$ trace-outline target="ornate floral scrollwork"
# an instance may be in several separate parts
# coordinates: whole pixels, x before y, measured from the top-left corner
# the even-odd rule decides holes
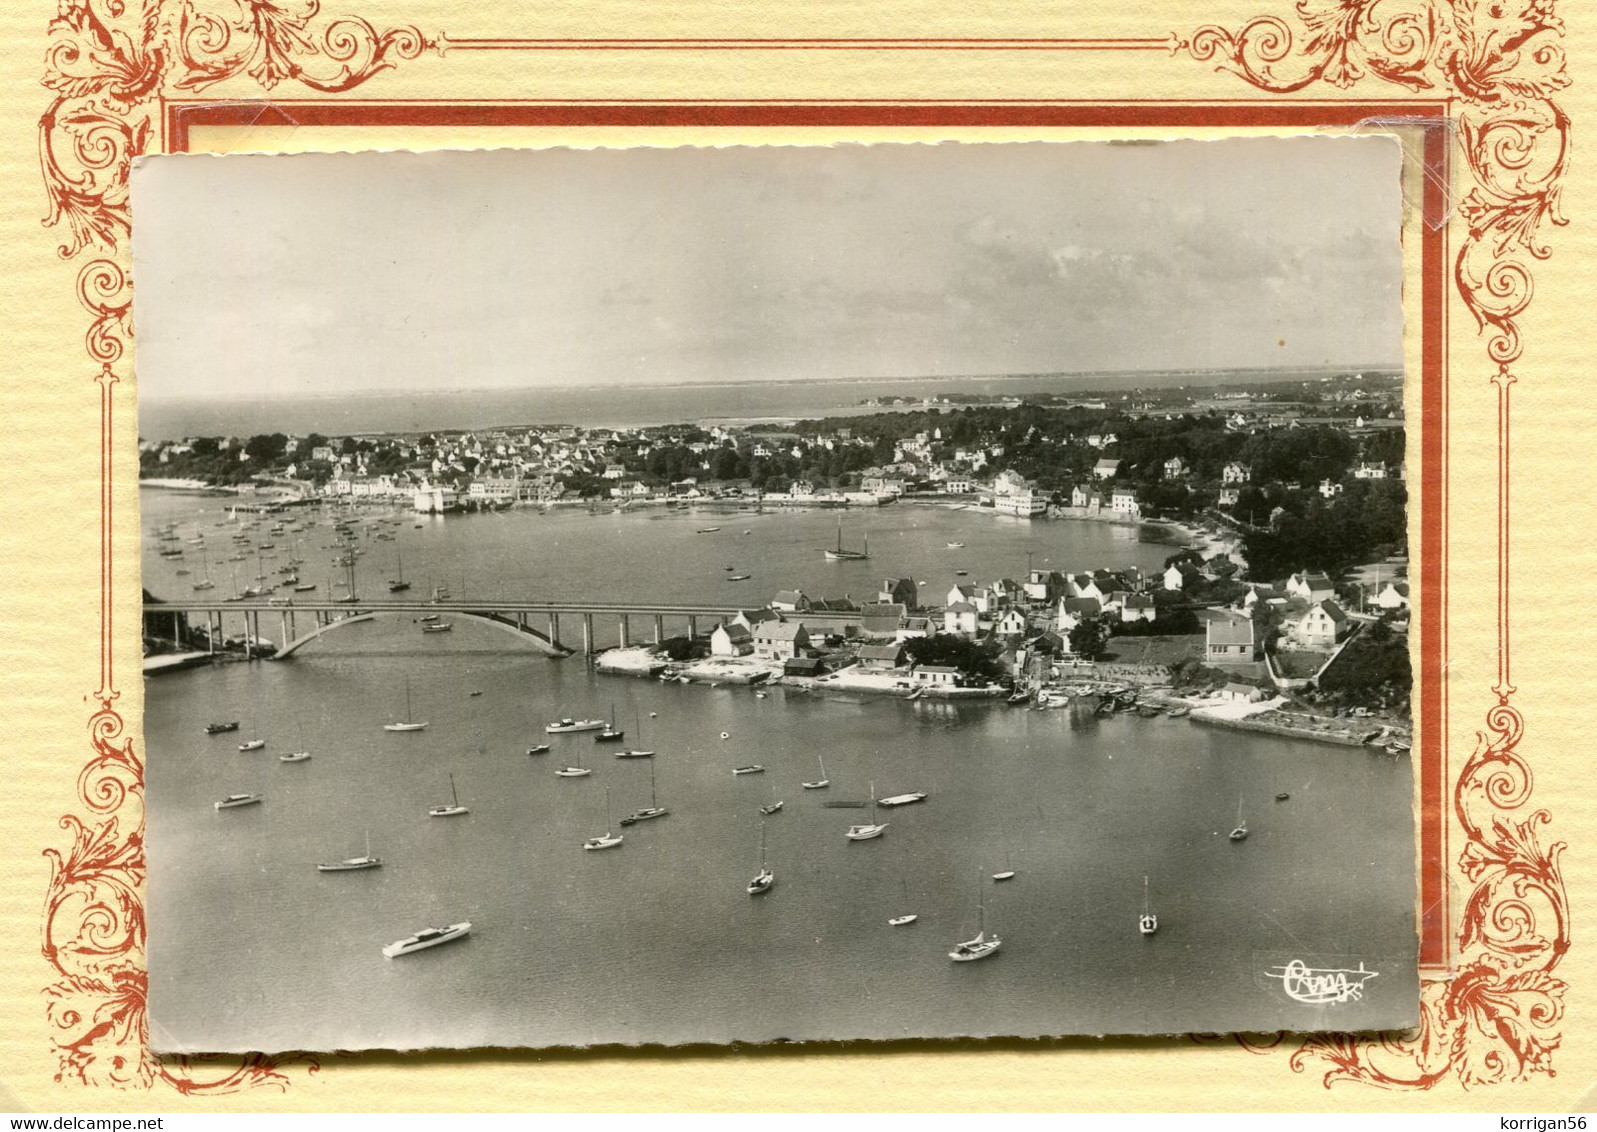
[[[439,45],[411,26],[380,30],[359,16],[320,21],[317,0],[288,4],[265,0],[64,0],[49,26],[43,83],[54,95],[39,124],[40,163],[50,206],[43,223],[66,233],[58,251],[65,260],[93,253],[77,272],[77,297],[91,317],[84,342],[101,384],[114,383],[133,339],[132,294],[124,253],[130,229],[128,185],[132,162],[153,144],[165,92],[191,92],[243,75],[265,90],[287,81],[321,92],[346,91]],[[143,764],[114,707],[117,695],[108,670],[89,726],[93,754],[78,778],[79,812],[60,819],[72,845],[44,853],[51,864],[41,947],[61,977],[44,991],[59,1057],[58,1079],[123,1089],[168,1086],[183,1093],[216,1093],[288,1085],[282,1068],[296,1061],[317,1065],[304,1055],[158,1059],[149,1051],[145,964]]]
[[[1266,91],[1288,94],[1323,81],[1345,89],[1368,75],[1414,89],[1443,91],[1456,109],[1460,150],[1472,184],[1456,210],[1465,227],[1452,274],[1461,300],[1476,319],[1504,396],[1524,347],[1518,321],[1533,297],[1533,263],[1549,256],[1544,227],[1564,225],[1560,197],[1570,144],[1570,121],[1554,96],[1567,86],[1561,26],[1548,0],[1299,0],[1294,22],[1269,14],[1233,30],[1201,27],[1177,47]],[[1545,810],[1524,813],[1534,785],[1530,765],[1520,749],[1525,723],[1513,705],[1505,667],[1476,747],[1453,783],[1453,811],[1465,841],[1457,865],[1473,888],[1460,914],[1457,968],[1450,979],[1427,982],[1422,989],[1420,1027],[1408,1036],[1316,1035],[1299,1039],[1289,1064],[1296,1070],[1325,1067],[1324,1084],[1353,1080],[1381,1088],[1429,1088],[1450,1077],[1467,1086],[1519,1080],[1552,1070],[1566,985],[1553,974],[1569,947],[1569,905],[1560,866],[1563,843],[1544,846],[1538,831],[1551,820]]]

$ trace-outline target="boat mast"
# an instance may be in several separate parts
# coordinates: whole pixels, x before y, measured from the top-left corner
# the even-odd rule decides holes
[[[458,794],[452,773],[450,773],[449,778],[451,783],[452,801],[454,806],[458,808]]]

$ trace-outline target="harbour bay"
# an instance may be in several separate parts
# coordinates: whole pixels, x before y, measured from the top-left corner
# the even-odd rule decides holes
[[[758,700],[748,689],[691,687],[595,675],[577,658],[552,662],[469,623],[432,638],[398,616],[350,628],[282,662],[219,665],[151,680],[146,697],[151,1005],[159,1049],[186,1050],[585,1044],[1353,1027],[1415,998],[1413,882],[1389,865],[1413,854],[1408,758],[1191,726],[1185,721],[1007,709],[1001,704],[825,698],[780,687]],[[885,575],[913,576],[941,594],[961,568],[984,580],[1038,568],[1157,567],[1170,550],[1111,523],[1032,523],[937,507],[849,510],[849,540],[870,539],[870,562],[823,563],[817,550],[835,537],[835,513],[510,513],[404,521],[394,542],[369,542],[358,571],[378,587],[400,552],[407,576],[506,597],[765,603],[777,588],[869,596]],[[581,841],[603,829],[606,788],[618,814],[648,802],[650,762],[619,760],[587,735],[543,736],[543,724],[564,715],[611,716],[649,748],[667,818],[631,827],[617,852],[584,854]],[[1365,963],[1378,972],[1360,1000],[1319,1007],[1292,1001],[1266,972],[1293,957],[1318,967]],[[890,829],[877,842],[849,843],[842,831],[863,812],[822,803],[865,799],[873,780],[880,794],[925,789],[926,803],[883,812]],[[144,491],[145,523],[214,524],[221,500]],[[422,926],[465,919],[473,935],[446,948],[389,962],[378,948]],[[945,952],[975,929],[978,891],[1005,950],[989,964],[950,965]],[[182,599],[191,577],[149,554],[144,584],[155,596]],[[351,875],[317,874],[314,863],[359,853],[367,830],[383,868]],[[234,717],[269,740],[266,751],[238,753],[233,736],[205,736],[205,722]],[[762,822],[777,886],[757,899],[743,892],[757,866]],[[1162,927],[1149,939],[1135,932],[1145,874]],[[448,800],[452,772],[469,816],[429,821],[426,807]],[[383,732],[403,711],[407,677],[424,733]],[[213,800],[233,791],[261,792],[264,805],[217,813]],[[552,770],[579,753],[594,774],[563,781]],[[1226,840],[1241,801],[1253,834],[1244,844]],[[329,562],[318,530],[301,537],[307,560]],[[831,787],[802,792],[823,753]],[[304,745],[312,760],[282,765],[275,756]],[[732,766],[763,762],[766,774],[734,778]],[[725,583],[725,565],[754,575],[747,583]],[[896,929],[886,919],[907,909],[920,919]],[[1012,861],[1014,881],[987,879]],[[774,792],[784,811],[761,817]]]

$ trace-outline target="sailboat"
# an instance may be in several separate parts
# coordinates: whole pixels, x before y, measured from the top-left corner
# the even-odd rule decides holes
[[[820,768],[820,776],[817,780],[804,782],[801,783],[803,789],[810,790],[814,790],[826,788],[829,784],[829,779],[827,778],[824,766],[824,755],[818,755],[818,759]]]
[[[1006,865],[1004,870],[996,873],[992,874],[992,879],[996,882],[1006,881],[1011,879],[1017,874],[1012,867],[1009,853],[1006,850]]]
[[[429,808],[428,815],[432,817],[443,817],[463,815],[469,812],[468,808],[459,804],[458,795],[452,773],[448,776],[451,784],[452,803],[448,805],[440,805]]]
[[[612,742],[621,740],[624,736],[624,730],[617,728],[615,724],[615,714],[614,705],[612,702],[609,720],[603,730],[594,736],[594,742]]]
[[[914,922],[918,919],[918,915],[914,913],[905,913],[888,918],[889,926],[905,926]],[[901,889],[905,903],[908,904],[907,889],[907,880],[901,878]]]
[[[394,593],[404,592],[410,589],[410,584],[403,579],[402,557],[396,552],[396,559],[397,565],[396,578],[389,583],[389,592]]]
[[[1239,802],[1238,825],[1230,832],[1229,837],[1231,841],[1241,841],[1247,838],[1249,832],[1243,814],[1243,800],[1239,797]]]
[[[626,826],[641,821],[662,817],[668,813],[667,809],[658,805],[655,770],[655,765],[651,760],[650,764],[651,786],[651,804],[647,807],[638,809],[628,816],[621,819],[619,825]]]
[[[601,850],[620,846],[623,841],[624,835],[610,832],[609,790],[605,791],[605,831],[602,835],[586,839],[582,847],[586,850]]]
[[[1148,877],[1144,876],[1144,904],[1142,913],[1139,919],[1139,930],[1141,934],[1146,936],[1154,934],[1157,930],[1158,924],[1157,916],[1150,911],[1148,888]]]
[[[968,962],[984,958],[996,952],[1001,946],[1001,939],[995,935],[989,936],[985,929],[985,914],[984,891],[979,887],[978,912],[978,933],[972,939],[958,943],[953,950],[948,953],[950,959],[956,962]]]
[[[865,538],[863,549],[859,550],[845,549],[843,545],[841,516],[839,517],[838,526],[838,535],[836,549],[824,549],[823,554],[828,561],[839,561],[864,560],[869,558],[868,547],[868,534]]]
[[[406,711],[404,721],[391,723],[383,725],[384,731],[397,732],[410,732],[423,730],[428,726],[427,722],[412,722],[410,681],[406,677]]]
[[[563,766],[556,770],[555,774],[560,777],[572,778],[589,776],[592,770],[581,765],[579,755],[576,763]]]
[[[875,821],[875,813],[876,801],[874,791],[874,781],[870,783],[871,797],[870,805],[873,818],[870,822],[852,825],[846,832],[847,839],[854,841],[860,841],[878,838],[884,833],[888,823]]]
[[[288,763],[302,762],[311,758],[311,754],[304,745],[302,720],[297,722],[300,746],[296,751],[279,755],[279,760]]]
[[[366,836],[366,850],[364,855],[332,863],[319,863],[317,867],[318,871],[326,872],[353,871],[381,867],[382,859],[374,856],[370,853],[369,830]]]
[[[648,759],[654,757],[655,751],[650,749],[629,748],[616,752],[616,758],[639,758]],[[635,735],[641,740],[641,713],[635,711]]]
[[[746,886],[746,892],[750,895],[757,895],[767,892],[774,884],[775,878],[774,873],[768,866],[766,856],[766,831],[762,822],[761,834],[760,870]]]
[[[215,588],[215,584],[210,577],[208,559],[205,548],[201,546],[202,562],[202,579],[192,584],[193,591],[207,591]]]
[[[769,804],[763,805],[759,808],[761,813],[767,815],[773,814],[781,811],[785,805],[784,801],[777,799],[775,794],[774,780],[771,784],[771,800]]]

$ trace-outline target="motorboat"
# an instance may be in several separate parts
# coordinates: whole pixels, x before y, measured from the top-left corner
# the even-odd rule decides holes
[[[280,762],[289,763],[294,763],[306,761],[311,758],[311,753],[307,751],[299,751],[283,754],[278,756]]]
[[[227,721],[207,724],[204,729],[206,734],[211,735],[237,731],[240,725],[238,721]]]
[[[734,767],[732,773],[735,775],[740,775],[764,773],[765,767],[760,764],[751,764],[743,766]]]
[[[1282,791],[1275,794],[1275,801],[1287,801],[1290,797],[1290,793]]]
[[[238,745],[237,749],[241,752],[253,751],[263,749],[266,745],[265,739],[253,739]]]
[[[470,932],[472,926],[470,922],[462,922],[443,928],[424,928],[413,935],[397,941],[382,948],[382,954],[388,959],[436,946],[462,938]]]
[[[876,804],[881,806],[892,807],[916,803],[925,800],[928,796],[926,792],[917,791],[895,795],[879,799]]]
[[[615,758],[626,759],[648,759],[653,758],[656,752],[652,750],[624,749],[615,753]]]
[[[606,725],[606,721],[602,719],[592,719],[576,720],[569,718],[563,718],[557,722],[546,725],[546,733],[555,734],[590,731],[603,729]]]
[[[889,918],[887,922],[891,926],[904,926],[916,922],[918,918],[918,914],[905,914]]]
[[[442,633],[452,631],[453,626],[452,622],[446,621],[440,621],[430,624],[425,624],[421,626],[421,631],[425,634]]]
[[[546,753],[551,750],[551,745],[546,743],[529,747],[526,753],[530,756]]]
[[[571,778],[588,776],[592,773],[590,768],[575,766],[565,766],[558,769],[555,773],[557,776]]]
[[[259,794],[231,794],[214,804],[216,810],[220,810],[258,804],[263,800]]]
[[[371,855],[368,835],[366,841],[366,852],[362,855],[331,863],[320,863],[316,866],[319,872],[332,872],[355,871],[380,867],[382,863],[382,858]]]

